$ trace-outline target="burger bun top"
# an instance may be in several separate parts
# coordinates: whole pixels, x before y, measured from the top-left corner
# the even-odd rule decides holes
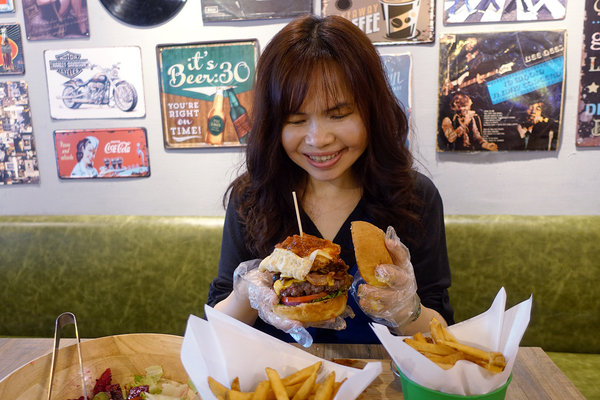
[[[385,244],[385,234],[381,229],[374,225],[365,221],[353,221],[351,224],[351,231],[357,265],[360,275],[369,285],[378,286],[385,286],[385,284],[377,279],[375,272],[375,267],[380,264],[394,264]]]

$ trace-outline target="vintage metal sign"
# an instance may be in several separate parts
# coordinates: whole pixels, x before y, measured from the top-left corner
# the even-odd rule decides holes
[[[140,47],[121,47],[66,49],[48,50],[44,51],[51,118],[60,119],[108,118],[126,118],[143,117],[145,113],[141,58]]]
[[[144,128],[117,128],[110,129],[59,130],[54,132],[54,137],[58,174],[61,179],[104,178],[125,178],[150,177],[150,166],[148,154],[147,136]]]
[[[15,11],[14,4],[13,0],[0,0],[0,13],[14,13]]]
[[[411,106],[411,82],[412,62],[410,53],[402,53],[400,54],[395,54],[381,55],[381,57],[389,83],[397,99],[402,107],[408,118],[410,118]]]
[[[533,31],[449,34],[440,37],[440,74],[439,78],[438,151],[455,151],[472,152],[476,151],[529,150],[554,151],[558,149],[560,133],[564,86],[565,42],[565,30],[550,31]]]
[[[521,21],[559,20],[565,18],[567,0],[444,0],[444,24],[487,23],[495,23]]]
[[[201,43],[176,45],[157,45],[164,142],[166,148],[175,148],[237,146],[245,144],[250,130],[251,103],[258,51],[257,40]]]
[[[89,37],[89,23],[87,1],[83,0],[62,1],[48,0],[22,0],[22,5],[27,39],[32,40],[69,39],[79,39],[85,37]]]
[[[312,0],[202,0],[202,17],[204,22],[244,20],[272,19],[277,18],[291,18],[305,14],[312,14]]]
[[[600,2],[597,0],[585,0],[585,16],[583,36],[582,60],[580,78],[578,117],[576,140],[577,147],[600,147],[600,32],[598,29],[600,22]]]
[[[24,81],[0,82],[0,115],[2,115],[2,129],[0,129],[0,185],[23,184],[39,183],[39,171],[37,154],[33,134],[32,122],[27,85]]]
[[[21,32],[19,24],[8,24],[4,25],[0,25],[0,50],[1,54],[0,63],[0,75],[21,75],[25,73],[25,67],[22,44]]]
[[[385,45],[433,42],[434,38],[434,0],[322,0],[322,15],[339,15],[349,20],[365,32],[374,44]]]

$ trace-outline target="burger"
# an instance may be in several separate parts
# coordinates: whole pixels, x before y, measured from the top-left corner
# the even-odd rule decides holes
[[[273,308],[274,313],[284,318],[310,323],[325,321],[341,315],[345,310],[348,297],[348,291],[354,278],[348,272],[348,267],[343,260],[339,257],[341,250],[340,246],[328,240],[305,234],[288,236],[284,241],[275,245],[274,251],[259,264],[259,271],[272,274],[273,289],[279,298],[279,302]]]

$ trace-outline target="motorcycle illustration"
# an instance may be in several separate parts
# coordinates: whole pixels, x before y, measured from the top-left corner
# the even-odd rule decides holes
[[[88,67],[93,70],[97,67],[100,71],[87,81],[77,78],[71,79],[65,82],[63,92],[61,97],[66,107],[73,109],[77,109],[83,104],[105,105],[114,106],[125,112],[131,111],[136,107],[138,99],[136,90],[134,86],[128,82],[119,78],[119,65],[118,63],[109,68],[106,68],[93,64]]]

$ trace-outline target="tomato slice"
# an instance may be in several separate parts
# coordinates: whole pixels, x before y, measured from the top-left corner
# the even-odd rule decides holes
[[[287,305],[293,305],[308,302],[327,296],[327,292],[322,292],[318,293],[304,296],[298,296],[294,297],[290,296],[286,296],[281,298],[281,303]]]

